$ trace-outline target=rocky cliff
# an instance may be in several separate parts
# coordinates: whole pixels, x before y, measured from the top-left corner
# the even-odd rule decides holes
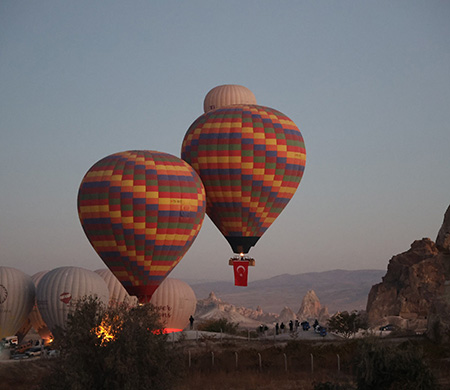
[[[389,263],[387,272],[381,283],[374,285],[370,291],[367,304],[367,311],[370,324],[374,326],[383,324],[392,323],[401,328],[431,334],[431,329],[435,330],[436,335],[430,336],[435,339],[442,339],[446,333],[450,334],[450,206],[445,215],[443,224],[439,232],[436,244],[427,237],[413,242],[410,249],[405,252],[392,257]],[[443,325],[445,321],[448,325]]]
[[[450,206],[449,206],[444,216],[444,220],[440,230],[439,231],[436,241],[436,244],[439,251],[446,254],[450,253]]]

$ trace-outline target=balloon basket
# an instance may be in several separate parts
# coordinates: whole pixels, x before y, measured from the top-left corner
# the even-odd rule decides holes
[[[248,261],[248,265],[251,266],[255,266],[255,259],[253,258],[247,257],[243,257],[239,256],[239,257],[230,258],[229,261],[229,265],[232,266],[235,261]]]

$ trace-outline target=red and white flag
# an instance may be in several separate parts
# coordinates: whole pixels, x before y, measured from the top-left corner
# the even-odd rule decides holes
[[[233,261],[233,265],[235,281],[235,286],[247,286],[249,261],[245,261],[240,260],[236,261]]]

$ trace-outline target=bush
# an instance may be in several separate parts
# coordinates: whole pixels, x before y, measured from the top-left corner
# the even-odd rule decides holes
[[[356,367],[358,390],[399,390],[403,389],[414,390],[430,390],[437,389],[437,383],[435,378],[431,371],[423,360],[423,353],[411,344],[406,344],[399,346],[386,346],[374,341],[370,341],[362,343],[358,359],[359,362]]]
[[[167,336],[161,333],[163,327],[159,320],[159,315],[150,304],[130,308],[123,306],[107,309],[96,299],[88,298],[79,303],[77,309],[68,319],[66,329],[55,336],[55,347],[60,349],[61,355],[42,384],[42,389],[81,389],[85,390],[116,389],[170,389],[179,365],[172,349],[168,347]]]
[[[332,316],[328,321],[328,326],[329,330],[338,333],[342,334],[345,338],[349,338],[350,336],[354,334],[360,329],[367,329],[367,319],[365,313],[353,311],[349,314],[347,311],[343,311]]]
[[[239,323],[235,323],[231,322],[224,318],[220,319],[212,319],[199,324],[198,330],[203,331],[216,332],[220,333],[221,332],[234,335],[238,333]]]

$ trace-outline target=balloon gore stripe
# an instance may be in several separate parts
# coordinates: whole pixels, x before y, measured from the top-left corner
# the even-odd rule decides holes
[[[182,146],[182,158],[195,169],[203,181],[207,195],[207,205],[206,212],[214,223],[228,240],[235,253],[242,252],[247,253],[281,212],[295,193],[303,175],[306,158],[305,146],[302,135],[293,121],[279,111],[266,107],[254,105],[232,105],[210,111],[201,116],[191,125],[186,134]]]
[[[99,161],[87,172],[80,186],[78,197],[78,212],[84,231],[96,251],[111,270],[128,291],[139,291],[149,300],[153,292],[178,263],[192,244],[200,229],[204,216],[206,203],[204,187],[200,179],[193,169],[182,160],[169,154],[153,151],[127,151],[108,156]]]

